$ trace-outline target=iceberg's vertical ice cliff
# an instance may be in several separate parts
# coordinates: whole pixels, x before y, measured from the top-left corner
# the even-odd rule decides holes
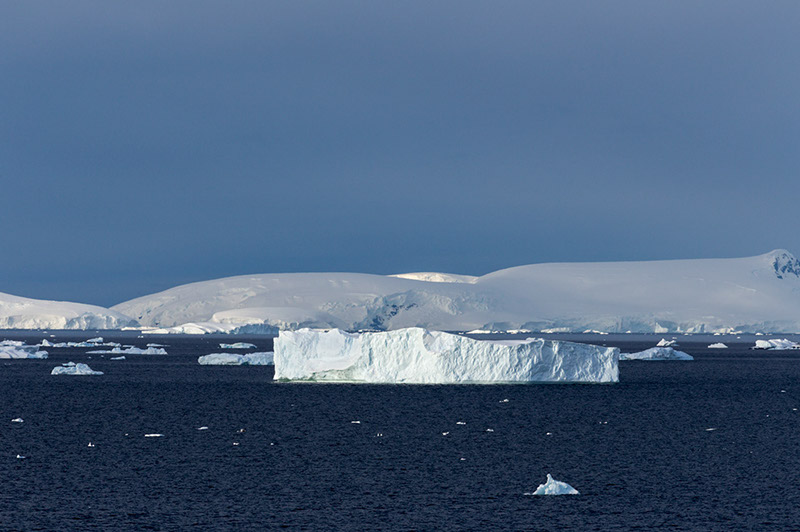
[[[297,331],[281,331],[274,344],[275,379],[383,383],[473,383],[562,382],[606,383],[618,381],[619,349],[536,338],[507,341],[488,341],[420,328],[408,328],[385,332],[349,333],[336,329],[327,331],[304,329]]]

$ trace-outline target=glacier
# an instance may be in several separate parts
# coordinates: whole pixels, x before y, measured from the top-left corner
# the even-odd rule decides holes
[[[437,384],[444,383],[491,383],[558,382],[603,383],[618,382],[619,349],[537,338],[521,340],[478,340],[454,334],[415,327],[383,332],[349,333],[338,329],[282,331],[274,342],[275,379],[344,382]]]
[[[92,305],[68,302],[40,300],[0,293],[0,329],[117,329],[127,326],[138,326],[137,322],[123,313]]]
[[[620,353],[620,360],[656,360],[660,361],[665,360],[695,360],[692,356],[684,352],[676,350],[671,347],[658,347],[658,346],[640,352],[632,353]]]
[[[103,375],[103,372],[92,370],[87,364],[79,363],[69,362],[56,367],[51,371],[51,375]]]
[[[565,482],[556,480],[548,473],[547,478],[545,483],[538,486],[534,493],[525,493],[525,495],[578,495],[580,492]]]
[[[274,352],[258,352],[243,355],[230,353],[214,353],[198,357],[198,363],[202,365],[274,365]]]
[[[380,275],[353,273],[310,273],[246,275],[187,284],[115,305],[112,310],[130,317],[155,333],[183,332],[268,333],[306,328],[385,331],[413,327],[450,331],[494,331],[579,332],[584,331],[654,333],[800,332],[800,261],[788,252],[780,249],[759,256],[728,259],[706,259],[630,262],[533,264],[500,270],[477,277],[430,273]]]

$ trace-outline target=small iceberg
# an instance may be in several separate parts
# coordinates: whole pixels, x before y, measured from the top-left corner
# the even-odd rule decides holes
[[[202,365],[274,365],[274,352],[260,352],[258,353],[252,353],[244,355],[228,353],[214,353],[198,357],[198,363]]]
[[[233,343],[229,344],[225,343],[220,343],[219,345],[221,349],[251,349],[256,348],[255,344],[242,342]]]
[[[654,360],[658,361],[669,360],[695,360],[692,356],[684,352],[676,350],[671,347],[654,347],[641,352],[631,353],[621,353],[619,358],[622,360]]]
[[[103,372],[92,370],[88,365],[81,363],[68,362],[60,366],[55,367],[51,372],[51,375],[103,375]]]
[[[114,357],[110,357],[110,359],[108,360],[117,361],[126,360],[126,358],[123,354],[123,356]]]
[[[163,437],[163,434],[159,433],[149,433],[144,435],[145,438],[150,438]]]
[[[166,349],[161,348],[149,347],[145,349],[138,348],[133,346],[126,346],[125,348],[115,347],[110,350],[104,350],[88,351],[87,354],[111,354],[126,355],[124,354],[133,355],[167,355]]]
[[[722,343],[713,343],[708,346],[708,348],[713,349],[725,349],[729,347],[726,344]]]
[[[18,417],[11,420],[11,422],[16,423],[23,423],[24,421],[23,419]]]
[[[678,345],[676,340],[668,340],[663,338],[657,343],[657,347],[665,347],[674,346]]]
[[[6,344],[5,341],[0,346],[0,359],[44,359],[48,358],[48,352],[39,350],[39,346],[33,346],[22,344]]]
[[[787,339],[771,339],[767,340],[757,340],[753,349],[775,350],[779,350],[800,349],[800,344]]]
[[[539,485],[535,492],[531,493],[525,493],[525,495],[577,495],[580,493],[574,488],[565,482],[555,480],[548,472],[546,483]]]

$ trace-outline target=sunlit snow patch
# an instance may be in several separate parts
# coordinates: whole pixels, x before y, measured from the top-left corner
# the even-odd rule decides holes
[[[281,331],[275,342],[275,379],[323,381],[386,383],[420,383],[572,382],[601,383],[618,382],[619,349],[537,338],[489,341],[420,328],[406,328],[387,332],[349,333],[336,329],[326,331],[305,329],[297,331]]]
[[[535,492],[531,493],[525,493],[525,495],[578,495],[580,492],[565,482],[555,480],[548,472],[546,483],[539,485]]]
[[[641,352],[631,353],[624,353],[620,354],[620,360],[655,360],[659,361],[664,360],[695,360],[692,356],[684,352],[676,350],[671,347],[654,347]]]

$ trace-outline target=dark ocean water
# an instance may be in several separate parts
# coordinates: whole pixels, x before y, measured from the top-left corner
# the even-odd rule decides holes
[[[443,386],[274,383],[272,367],[211,367],[197,365],[196,356],[218,351],[218,341],[252,341],[262,350],[271,349],[271,340],[262,338],[165,337],[140,339],[130,335],[123,340],[142,347],[149,341],[169,344],[167,356],[129,356],[122,362],[85,354],[86,349],[50,349],[49,360],[0,361],[0,530],[220,529],[389,530],[474,529],[501,530],[800,530],[800,351],[752,351],[755,337],[680,337],[680,348],[696,357],[695,362],[622,362],[619,385],[451,385]],[[547,472],[579,489],[581,496],[545,497],[524,496],[544,482]],[[660,336],[575,336],[633,351],[653,346]],[[52,367],[67,360],[86,362],[104,376],[50,376]],[[707,344],[724,340],[731,349],[709,350]],[[5,334],[6,338],[26,338],[38,342],[43,336]],[[162,433],[162,438],[144,438],[147,433]]]

